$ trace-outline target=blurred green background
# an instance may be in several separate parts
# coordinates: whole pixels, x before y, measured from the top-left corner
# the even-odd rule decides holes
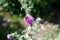
[[[51,22],[60,24],[60,0],[0,0],[0,40],[7,40],[6,36],[8,33],[12,33],[18,30],[20,30],[20,34],[21,32],[21,31],[25,29],[25,24],[23,22],[23,18],[25,17],[26,13],[26,11],[32,15],[35,19],[38,17],[40,17],[45,20],[47,20]]]

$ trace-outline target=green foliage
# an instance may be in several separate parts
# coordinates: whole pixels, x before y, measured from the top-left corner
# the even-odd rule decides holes
[[[31,15],[32,15],[36,18],[38,16],[42,17],[42,18],[47,15],[49,14],[49,13],[52,9],[52,8],[51,4],[56,1],[54,0],[5,0],[1,1],[3,3],[0,4],[3,8],[7,9],[7,12],[8,10],[11,14],[22,15],[23,18],[26,14],[24,13],[31,13]],[[45,16],[42,16],[43,15]]]
[[[20,19],[20,17],[17,16],[21,16],[21,17],[24,17],[26,14],[31,14],[35,19],[38,16],[44,18],[45,20],[50,20],[53,19],[53,17],[55,15],[54,9],[53,9],[52,4],[54,4],[56,2],[57,4],[59,4],[59,2],[57,2],[57,0],[0,0],[0,8],[2,7],[3,8],[1,12],[1,9],[0,9],[0,16],[1,16],[1,19],[4,15],[3,15],[5,13],[5,11],[10,13],[8,13],[10,15],[10,14],[13,14],[10,16],[11,17],[11,21],[10,22],[6,22],[7,25],[4,26],[3,28],[3,25],[1,26],[1,24],[3,24],[3,22],[1,22],[1,24],[0,24],[0,32],[2,33],[0,34],[1,35],[1,40],[8,40],[6,39],[6,36],[8,33],[13,33],[13,32],[17,31],[19,34],[16,33],[16,35],[13,36],[16,36],[15,38],[17,38],[17,36],[21,36],[21,35],[19,35],[19,34],[22,34],[23,29],[24,30],[24,27],[22,26],[22,24],[24,25],[24,23],[22,22],[23,20]],[[48,36],[47,37],[50,37],[50,33],[47,32],[48,34],[47,34]],[[57,39],[59,39],[60,38],[60,33]],[[32,28],[35,29],[35,26],[37,27],[36,25]],[[45,35],[46,32],[44,32],[44,35],[47,36]],[[49,38],[45,40],[49,40]],[[1,13],[3,11],[4,13]],[[20,24],[21,22],[22,24]],[[24,32],[26,33],[25,31]],[[25,40],[25,39],[22,39]],[[4,10],[4,11],[3,10]],[[52,12],[52,13],[51,13]],[[7,16],[8,17],[8,16]],[[2,19],[3,20],[3,19]],[[55,29],[56,30],[56,29]],[[57,33],[57,32],[56,32]],[[16,39],[17,40],[17,39]]]

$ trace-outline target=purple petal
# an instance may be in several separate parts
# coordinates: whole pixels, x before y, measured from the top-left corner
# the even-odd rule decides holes
[[[26,19],[24,19],[25,24],[27,25],[32,24],[32,23],[34,20],[34,18],[30,15],[28,16],[26,17],[28,17],[26,21]]]
[[[12,35],[10,34],[8,34],[7,37],[9,39],[11,39]]]

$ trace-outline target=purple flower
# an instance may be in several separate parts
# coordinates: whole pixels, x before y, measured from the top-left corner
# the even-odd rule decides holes
[[[34,18],[30,15],[26,16],[24,19],[24,23],[27,25],[33,24],[32,23],[34,20]]]
[[[11,39],[12,37],[11,33],[10,35],[9,33],[7,36],[8,39]]]

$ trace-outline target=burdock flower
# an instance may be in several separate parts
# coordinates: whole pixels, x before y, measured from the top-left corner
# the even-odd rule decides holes
[[[10,35],[9,33],[7,36],[8,39],[11,39],[12,37],[11,33]]]
[[[31,23],[35,20],[34,19],[31,15],[27,15],[24,19],[24,23],[27,25],[33,24]]]

